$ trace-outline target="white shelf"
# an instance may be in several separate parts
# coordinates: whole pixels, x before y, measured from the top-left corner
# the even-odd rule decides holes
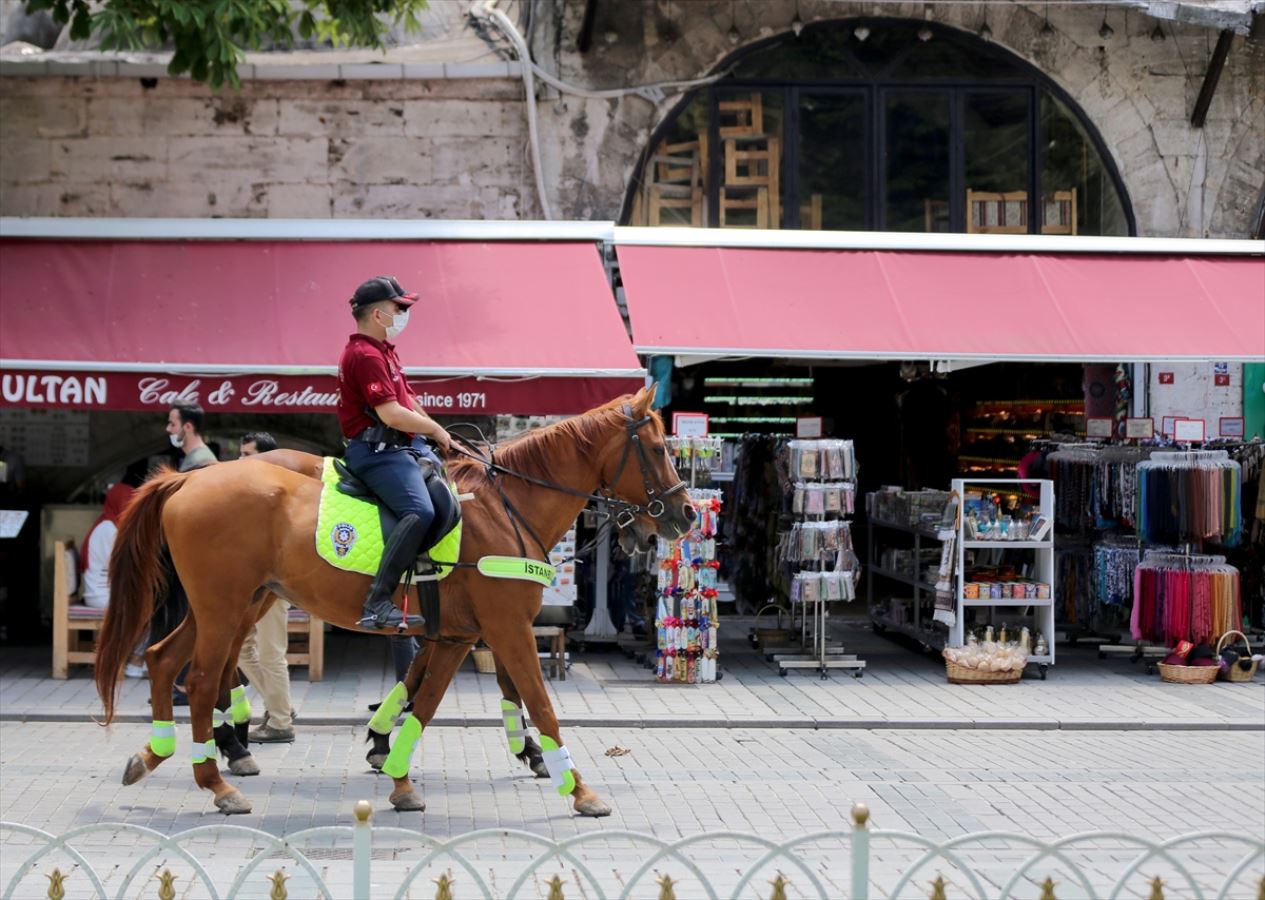
[[[1002,599],[977,599],[959,598],[959,603],[965,607],[1045,607],[1052,606],[1054,601],[1048,598],[1042,599]]]
[[[1055,641],[1054,560],[1055,539],[1052,534],[1047,540],[983,540],[966,538],[965,496],[970,488],[1003,489],[1011,486],[1013,493],[1020,493],[1020,485],[1039,486],[1039,504],[1035,514],[1054,521],[1054,482],[1044,479],[1015,479],[959,478],[952,482],[953,490],[962,498],[958,529],[957,564],[957,620],[950,632],[950,645],[959,646],[965,642],[966,612],[971,609],[990,610],[988,620],[993,621],[996,609],[1028,609],[1034,622],[1033,643],[1041,635],[1050,649],[1048,655],[1029,657],[1029,662],[1043,667],[1055,664]],[[1049,584],[1051,596],[1043,599],[1004,597],[967,599],[964,595],[966,551],[987,549],[1011,549],[1035,551],[1026,558],[1031,561],[1031,573],[1023,580]]]
[[[1054,549],[1054,541],[1019,541],[997,540],[992,541],[984,540],[966,540],[963,544],[964,548],[971,549],[1011,548],[1016,549]]]

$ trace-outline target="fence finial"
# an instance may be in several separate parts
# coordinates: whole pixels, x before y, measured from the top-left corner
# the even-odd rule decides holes
[[[354,814],[358,822],[363,824],[369,822],[372,812],[372,805],[366,800],[360,800],[355,805],[354,810]]]
[[[657,882],[661,888],[657,900],[677,900],[674,888],[674,883],[671,877],[665,874]]]
[[[175,884],[176,876],[169,869],[165,869],[159,876],[159,885],[158,896],[159,900],[175,900],[176,896]]]
[[[870,812],[867,805],[861,802],[856,802],[852,808],[852,818],[857,828],[865,828],[870,817]]]
[[[51,874],[47,874],[46,877],[50,882],[47,894],[48,900],[64,900],[65,896],[65,891],[64,884],[66,876],[56,867]]]
[[[272,885],[268,900],[288,900],[288,892],[285,886],[285,882],[289,879],[280,868],[271,876],[267,879]]]
[[[783,873],[779,872],[776,878],[770,882],[773,888],[773,892],[770,897],[770,900],[788,900],[786,891],[786,887],[790,881],[785,877]]]
[[[549,892],[546,900],[565,900],[563,893],[563,881],[560,875],[555,874],[548,884]]]
[[[1147,900],[1164,900],[1164,893],[1163,888],[1165,883],[1158,874],[1151,880],[1151,891]]]
[[[947,883],[942,875],[938,875],[934,882],[932,882],[932,892],[930,896],[930,900],[947,900],[947,895],[946,891]]]
[[[435,896],[435,900],[454,900],[452,889],[454,881],[449,873],[446,872],[433,881],[437,886],[437,891]]]
[[[1041,885],[1041,894],[1039,900],[1057,900],[1054,890],[1056,883],[1049,875]]]

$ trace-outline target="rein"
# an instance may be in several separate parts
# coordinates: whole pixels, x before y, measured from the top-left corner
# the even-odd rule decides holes
[[[618,484],[634,447],[648,501],[644,504],[635,504],[615,496],[604,480],[597,493],[588,493],[507,468],[495,461],[495,446],[489,443],[486,456],[482,455],[478,446],[460,435],[453,435],[456,441],[467,446],[469,450],[453,444],[451,450],[483,465],[489,475],[503,474],[531,484],[598,504],[598,513],[608,517],[593,540],[578,550],[572,560],[593,549],[602,535],[601,529],[613,523],[620,530],[632,524],[638,514],[645,513],[653,519],[662,518],[667,509],[664,499],[685,490],[687,486],[683,480],[665,488],[651,470],[648,456],[638,431],[653,420],[650,415],[634,420],[631,405],[625,402],[623,408],[627,438],[619,463],[611,483]],[[522,554],[526,555],[525,544],[519,526],[520,522],[547,558],[549,550],[527,520],[510,501],[499,480],[492,478],[515,531]],[[606,508],[614,506],[616,510],[613,514]]]

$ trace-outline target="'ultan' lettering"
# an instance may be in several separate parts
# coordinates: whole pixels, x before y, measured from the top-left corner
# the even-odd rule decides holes
[[[6,402],[13,403],[84,406],[105,404],[107,395],[106,378],[98,376],[77,376],[18,374],[4,374],[0,380],[0,394]]]

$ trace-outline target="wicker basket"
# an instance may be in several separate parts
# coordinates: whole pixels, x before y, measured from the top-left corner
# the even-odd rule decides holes
[[[477,673],[488,674],[495,674],[495,662],[493,652],[487,648],[476,648],[471,652]]]
[[[756,615],[756,621],[752,631],[753,643],[757,646],[768,644],[778,644],[790,641],[794,638],[795,633],[792,629],[783,627],[783,613],[790,617],[789,611],[777,604],[769,604],[759,609]],[[760,620],[766,610],[777,610],[777,627],[760,627]]]
[[[1252,660],[1248,670],[1242,670],[1237,662],[1229,668],[1223,677],[1232,682],[1250,682],[1258,672],[1259,660]],[[1219,640],[1216,646],[1216,654],[1219,659],[1227,639],[1232,635],[1237,635],[1241,637],[1250,654],[1252,650],[1251,644],[1246,635],[1239,631],[1232,630],[1225,633]]]
[[[1163,682],[1183,684],[1210,684],[1215,681],[1219,672],[1219,666],[1187,666],[1158,663],[1157,666]]]
[[[945,659],[946,672],[949,684],[1012,684],[1017,683],[1022,679],[1023,669],[1001,672],[988,672],[964,667]]]

